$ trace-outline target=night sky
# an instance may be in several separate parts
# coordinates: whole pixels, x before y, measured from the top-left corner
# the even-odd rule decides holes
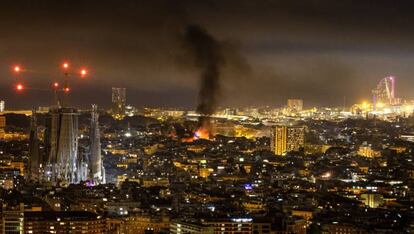
[[[12,64],[21,64],[29,71],[22,75],[27,84],[33,87],[49,88],[51,80],[62,78],[59,68],[61,62],[67,60],[74,65],[83,65],[89,68],[91,75],[86,81],[75,77],[72,83],[72,104],[81,107],[96,103],[104,107],[110,107],[112,86],[127,88],[128,103],[138,106],[196,107],[199,85],[199,72],[189,59],[182,41],[183,31],[187,25],[198,25],[203,28],[222,45],[228,59],[221,72],[219,105],[224,106],[278,106],[284,104],[287,98],[303,98],[306,106],[314,105],[341,106],[345,96],[348,104],[371,99],[370,91],[379,80],[388,75],[397,76],[397,97],[414,98],[413,90],[414,84],[414,23],[413,4],[408,1],[357,0],[353,1],[314,0],[262,1],[244,0],[190,1],[88,0],[41,1],[0,0],[0,99],[6,100],[6,108],[30,108],[34,106],[48,106],[51,102],[51,94],[45,91],[27,90],[22,94],[16,94],[13,87],[15,77],[10,71]]]

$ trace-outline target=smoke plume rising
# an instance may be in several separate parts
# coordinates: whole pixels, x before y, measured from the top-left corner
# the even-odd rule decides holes
[[[222,47],[219,41],[218,41],[203,28],[198,25],[190,25],[186,27],[184,38],[185,44],[193,57],[195,65],[200,69],[200,86],[198,96],[197,112],[202,115],[199,119],[199,126],[208,128],[209,122],[209,118],[216,110],[220,93],[221,70],[225,63],[225,59],[222,52]]]

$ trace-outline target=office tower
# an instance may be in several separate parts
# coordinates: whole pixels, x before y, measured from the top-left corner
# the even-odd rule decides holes
[[[78,114],[76,109],[70,108],[55,108],[50,110],[47,122],[47,130],[45,135],[46,155],[46,167],[45,171],[47,179],[53,183],[57,183],[61,182],[66,183],[77,183],[87,178],[81,178],[78,172],[78,168],[80,157],[78,160]]]
[[[99,126],[99,115],[97,105],[92,105],[91,119],[90,134],[90,168],[91,178],[94,184],[105,183],[105,173],[103,165],[102,157],[101,152],[100,133]]]
[[[0,103],[0,112],[4,112],[5,108],[5,101],[1,100]]]
[[[0,116],[0,139],[4,139],[5,137],[5,133],[6,121],[6,117],[4,116]]]
[[[288,99],[287,104],[287,108],[288,106],[289,111],[302,111],[303,109],[303,100],[301,99]]]
[[[30,127],[29,146],[29,163],[28,167],[29,173],[28,171],[27,175],[30,180],[38,180],[41,171],[43,166],[43,162],[41,161],[39,149],[39,143],[37,127],[37,120],[36,113],[33,109]]]
[[[302,147],[304,146],[305,136],[304,138],[305,130],[303,126],[276,126],[272,129],[271,144],[271,151],[276,155],[284,155],[288,152],[294,151],[298,151]]]
[[[124,88],[114,88],[113,86],[112,91],[112,114],[113,118],[118,119],[123,119],[125,116],[126,96],[126,89]]]

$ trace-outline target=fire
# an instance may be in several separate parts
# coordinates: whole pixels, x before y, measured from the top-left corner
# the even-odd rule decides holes
[[[194,133],[193,137],[185,138],[184,138],[180,141],[185,142],[192,142],[196,140],[201,139],[210,140],[210,134],[207,128],[201,127]]]
[[[208,139],[206,140],[210,139],[210,134],[208,130],[208,129],[201,127],[203,128],[199,128],[194,134],[194,138],[197,139]]]

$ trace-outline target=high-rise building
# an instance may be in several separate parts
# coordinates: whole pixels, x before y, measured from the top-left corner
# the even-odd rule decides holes
[[[291,126],[279,125],[281,126],[276,126],[272,129],[271,144],[271,151],[276,155],[284,155],[288,152],[297,151],[304,146],[305,140],[305,130],[303,126]]]
[[[0,116],[0,139],[4,139],[5,137],[5,133],[6,121],[6,117],[4,116]]]
[[[123,119],[125,116],[126,96],[126,89],[124,88],[117,88],[113,87],[112,90],[112,116],[116,119]]]
[[[287,108],[288,106],[289,111],[296,111],[296,112],[304,110],[303,109],[303,100],[301,99],[288,99],[287,104]]]
[[[45,163],[45,171],[46,179],[53,183],[57,183],[61,182],[66,183],[77,183],[83,180],[87,178],[81,178],[80,173],[81,168],[78,168],[78,165],[84,165],[78,162],[83,157],[78,157],[78,114],[76,109],[70,108],[55,108],[50,110],[46,126],[45,141],[46,154]]]
[[[89,159],[90,165],[90,171],[91,175],[90,176],[94,184],[98,184],[105,183],[105,170],[103,166],[101,151],[100,135],[99,124],[99,115],[97,105],[92,105],[91,119],[90,134],[90,161]]]
[[[395,87],[396,79],[395,77],[390,76],[382,79],[380,81],[377,85],[372,91],[373,97],[373,106],[374,110],[376,110],[378,106],[379,107],[383,106],[399,104],[401,100],[401,99],[396,97]]]
[[[5,108],[5,101],[1,100],[0,101],[0,112],[4,112]]]

